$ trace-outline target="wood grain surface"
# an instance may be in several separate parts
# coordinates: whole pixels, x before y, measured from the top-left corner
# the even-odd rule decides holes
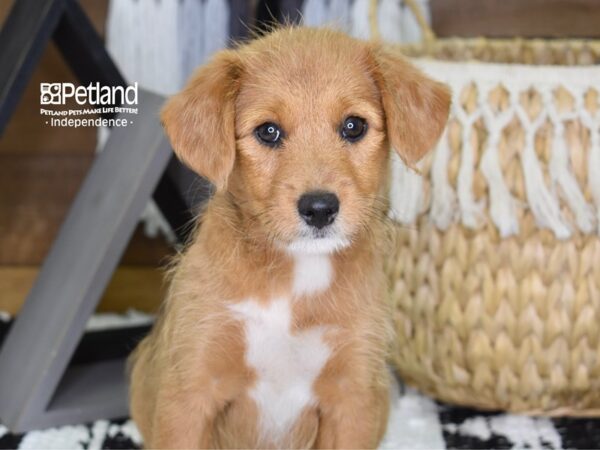
[[[479,36],[496,37],[571,37],[600,37],[600,1],[596,0],[430,0],[433,30],[440,36],[452,36],[475,37]]]

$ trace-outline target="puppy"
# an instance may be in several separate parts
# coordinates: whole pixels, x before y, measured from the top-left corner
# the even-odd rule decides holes
[[[409,166],[415,163],[435,144],[447,120],[450,96],[446,87],[429,79],[399,56],[376,43],[361,42],[336,31],[286,27],[236,49],[222,51],[196,73],[183,91],[168,100],[161,118],[177,155],[195,171],[217,186],[194,237],[174,267],[168,296],[152,333],[142,341],[131,358],[131,412],[148,448],[283,448],[376,448],[385,430],[388,412],[388,375],[385,356],[392,336],[383,267],[385,200],[390,145]]]

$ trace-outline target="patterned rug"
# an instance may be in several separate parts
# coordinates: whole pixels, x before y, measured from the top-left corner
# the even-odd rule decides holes
[[[398,383],[391,392],[392,406],[387,434],[380,448],[420,450],[441,449],[593,449],[600,448],[600,419],[559,419],[537,418],[501,413],[492,413],[456,407],[436,402],[412,389],[405,389]],[[142,447],[142,440],[134,423],[126,417],[115,420],[99,420],[90,424],[84,424],[34,431],[23,434],[11,434],[7,428],[0,424],[0,449],[136,449]],[[88,330],[113,329],[132,324],[138,326],[149,321],[148,316],[132,313],[126,316],[104,315],[95,316],[88,326]],[[8,327],[10,317],[0,314],[0,342]]]

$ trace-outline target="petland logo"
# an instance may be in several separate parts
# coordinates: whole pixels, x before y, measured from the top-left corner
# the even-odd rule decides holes
[[[138,83],[128,86],[103,86],[98,82],[83,86],[76,86],[71,83],[40,83],[40,105],[46,108],[40,108],[40,115],[48,117],[46,124],[55,127],[68,127],[72,128],[87,127],[124,127],[134,122],[125,116],[138,113]],[[85,107],[76,109],[68,109],[62,108],[67,104],[72,105],[73,101]],[[83,116],[93,116],[87,118]]]
[[[68,100],[72,98],[80,105],[90,104],[94,106],[137,105],[138,97],[138,85],[136,81],[133,86],[102,86],[98,82],[91,83],[87,86],[76,86],[72,83],[40,83],[40,101],[41,105],[65,105]]]

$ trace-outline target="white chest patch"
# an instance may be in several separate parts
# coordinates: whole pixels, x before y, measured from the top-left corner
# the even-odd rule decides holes
[[[274,300],[264,307],[251,299],[231,306],[237,317],[245,323],[246,343],[246,363],[255,370],[257,377],[256,383],[249,393],[259,409],[259,427],[264,436],[276,441],[283,439],[305,407],[314,404],[313,384],[330,356],[330,350],[323,340],[324,327],[316,327],[298,332],[292,332],[291,327],[292,317],[289,300],[285,299]]]
[[[294,257],[294,274],[292,290],[293,294],[297,296],[315,294],[326,290],[331,284],[333,277],[333,269],[329,255],[317,254],[296,254]]]

